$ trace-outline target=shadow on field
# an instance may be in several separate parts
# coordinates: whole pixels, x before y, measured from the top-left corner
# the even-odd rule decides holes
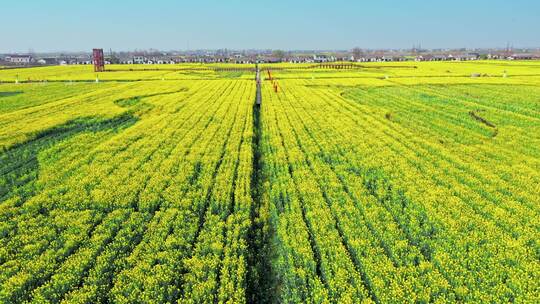
[[[168,95],[185,92],[189,91],[188,90],[187,88],[182,88],[180,89],[175,91],[150,94],[130,97],[121,99],[114,101],[115,104],[121,107],[131,107],[140,104],[142,99],[152,97]]]
[[[21,91],[11,91],[7,92],[0,92],[0,98],[4,97],[8,97],[18,95],[24,93]]]
[[[29,140],[11,147],[4,151],[0,151],[0,202],[5,200],[14,196],[20,196],[20,205],[35,194],[35,182],[39,175],[39,165],[38,156],[40,152],[62,141],[77,135],[90,132],[94,133],[108,130],[116,133],[133,125],[138,119],[130,113],[125,113],[121,115],[110,119],[105,119],[93,117],[76,119],[43,131],[38,133]]]

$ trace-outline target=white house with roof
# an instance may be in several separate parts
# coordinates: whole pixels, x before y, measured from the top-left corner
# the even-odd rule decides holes
[[[134,56],[132,62],[135,64],[143,64],[147,62],[147,58],[146,58],[143,56]]]
[[[314,55],[313,56],[313,61],[317,63],[323,63],[328,62],[335,61],[335,57],[322,54],[316,54]]]
[[[19,64],[28,64],[32,62],[33,62],[33,57],[30,55],[20,55],[16,54],[18,55],[9,55],[5,57],[5,61],[12,63]]]

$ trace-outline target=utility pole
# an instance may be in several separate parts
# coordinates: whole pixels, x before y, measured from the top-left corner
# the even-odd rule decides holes
[[[507,44],[505,54],[506,59],[510,57],[511,55],[512,57],[513,46],[511,46],[510,42],[507,42]]]
[[[257,63],[255,68],[256,70],[256,106],[259,107],[260,107],[262,101],[261,90],[261,84],[260,71],[258,63]]]

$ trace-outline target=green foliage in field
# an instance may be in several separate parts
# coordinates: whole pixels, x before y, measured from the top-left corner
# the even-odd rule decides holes
[[[0,83],[0,303],[435,303],[456,302],[481,303],[538,303],[540,290],[540,82],[538,62],[499,62],[367,64],[365,69],[342,71],[327,69],[289,69],[289,64],[271,65],[275,84],[264,80],[262,87],[263,105],[254,107],[256,85],[250,72],[201,70],[202,65],[183,65],[185,71],[168,71],[164,65],[150,71],[123,71],[99,73],[99,84],[88,67],[54,67],[0,71],[0,80],[9,81],[14,77],[45,80],[41,83]],[[483,73],[485,77],[471,78],[471,73]]]

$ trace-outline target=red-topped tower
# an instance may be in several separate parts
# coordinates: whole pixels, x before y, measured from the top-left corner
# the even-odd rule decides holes
[[[93,57],[94,71],[97,72],[103,72],[104,70],[105,61],[104,60],[104,54],[103,49],[93,49]]]

